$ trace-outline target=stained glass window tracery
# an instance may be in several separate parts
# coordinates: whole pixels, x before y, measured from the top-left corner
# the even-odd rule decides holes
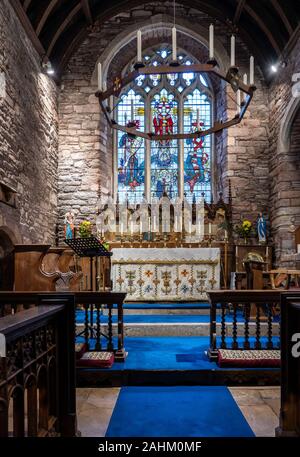
[[[211,172],[212,150],[212,141],[210,136],[189,140],[168,140],[151,142],[138,138],[132,138],[128,135],[118,131],[117,136],[117,189],[120,201],[127,199],[132,202],[138,202],[142,200],[143,196],[159,198],[165,192],[172,198],[185,195],[189,201],[198,200],[204,192],[206,200],[210,200],[212,191]],[[151,130],[156,133],[163,134],[174,133],[180,130],[185,132],[189,132],[205,128],[209,128],[212,124],[212,97],[209,82],[204,74],[184,73],[182,74],[152,75],[145,75],[139,76],[126,92],[122,92],[121,99],[116,108],[118,122],[125,126],[133,122],[140,130]],[[156,66],[169,63],[172,58],[172,50],[168,44],[155,49],[148,50],[144,57],[145,64]],[[180,63],[189,65],[196,62],[182,50],[179,54]],[[134,65],[132,61],[124,72]]]

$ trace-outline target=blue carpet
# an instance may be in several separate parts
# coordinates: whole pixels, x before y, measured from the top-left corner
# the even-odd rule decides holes
[[[127,315],[125,310],[124,319],[124,324],[135,323],[137,324],[150,323],[158,324],[163,323],[197,323],[210,323],[210,315],[197,315],[175,314],[163,314],[133,315]],[[80,310],[76,312],[76,321],[79,325],[85,322],[85,312]],[[106,315],[101,315],[101,323],[106,324],[108,319]],[[233,318],[231,314],[226,317],[226,322],[229,323],[233,322]],[[240,314],[237,318],[237,322],[244,322],[244,319]],[[113,314],[112,322],[117,324],[117,316]],[[217,316],[217,322],[221,322],[221,316]],[[94,313],[94,323],[96,319],[96,313]]]
[[[229,368],[221,368],[214,362],[210,362],[206,354],[209,347],[209,337],[198,337],[181,336],[173,337],[169,336],[161,337],[147,337],[126,337],[124,342],[125,350],[129,353],[124,363],[114,363],[112,368],[105,370],[202,370],[233,370]],[[250,337],[251,346],[254,347],[255,339]],[[278,337],[273,337],[274,344],[278,344]],[[84,342],[83,337],[78,337],[77,342]],[[262,343],[266,344],[266,338],[261,338]],[[231,338],[227,338],[228,344],[233,340]],[[239,343],[243,342],[242,338],[238,338]],[[114,340],[115,348],[118,341]],[[93,348],[93,342],[91,339],[91,348]],[[105,342],[103,338],[103,344],[105,349]],[[221,340],[217,338],[218,343]]]
[[[229,391],[226,387],[204,386],[178,386],[174,387],[122,387],[107,430],[106,437],[254,437],[253,433]]]

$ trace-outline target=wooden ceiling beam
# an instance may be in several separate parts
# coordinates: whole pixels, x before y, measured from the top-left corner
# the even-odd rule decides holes
[[[278,15],[284,24],[289,36],[292,36],[294,30],[293,29],[287,17],[278,1],[279,0],[271,0],[271,2]]]
[[[81,3],[78,3],[70,12],[64,20],[56,31],[54,35],[51,40],[46,52],[47,57],[49,57],[55,45],[59,38],[68,26],[72,20],[81,9]]]
[[[237,25],[239,21],[243,10],[246,2],[246,0],[238,0],[238,2],[235,13],[233,21],[233,24]]]
[[[36,28],[36,32],[37,36],[39,36],[48,18],[55,7],[58,4],[59,0],[51,0],[49,3],[49,4],[45,10]]]
[[[91,15],[91,10],[89,2],[89,0],[81,0],[81,5],[88,23],[91,25],[93,22],[92,13]]]
[[[245,4],[244,7],[245,11],[252,17],[258,26],[263,32],[266,35],[274,50],[278,56],[281,54],[281,50],[278,44],[273,35],[264,22],[260,17],[249,5]]]
[[[25,0],[23,4],[23,8],[26,13],[30,5],[32,0]]]
[[[46,55],[45,54],[45,50],[38,37],[36,34],[34,29],[28,17],[19,0],[10,0],[11,6],[12,6],[20,21],[25,31],[31,40],[32,43],[37,52],[42,56]]]

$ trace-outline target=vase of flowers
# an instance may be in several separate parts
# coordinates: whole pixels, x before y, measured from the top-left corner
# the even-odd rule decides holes
[[[244,239],[244,243],[247,244],[248,244],[249,238],[252,232],[253,228],[252,222],[246,219],[242,221],[240,225],[238,225],[235,227],[235,231],[238,235]]]
[[[79,234],[81,238],[87,238],[91,236],[92,234],[92,226],[90,221],[86,221],[86,220],[82,222],[81,223],[79,226]]]

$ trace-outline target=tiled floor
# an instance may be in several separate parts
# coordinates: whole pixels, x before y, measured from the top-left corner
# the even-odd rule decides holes
[[[279,421],[280,395],[280,387],[242,387],[233,387],[229,389],[245,417],[256,436],[261,436],[268,437],[275,436],[275,429],[278,425]],[[82,389],[77,389],[77,402],[78,428],[83,436],[104,437],[109,423],[110,418],[120,390],[120,388],[86,388]]]

